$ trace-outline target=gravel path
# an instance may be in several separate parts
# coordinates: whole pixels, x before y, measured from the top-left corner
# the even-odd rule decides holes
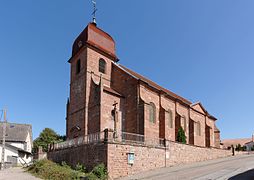
[[[40,180],[40,179],[33,176],[29,173],[25,172],[25,170],[21,168],[17,167],[18,168],[11,168],[0,171],[0,180]]]

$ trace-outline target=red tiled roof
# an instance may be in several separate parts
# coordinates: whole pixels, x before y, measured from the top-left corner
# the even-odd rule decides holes
[[[142,81],[146,83],[156,89],[162,91],[172,97],[188,105],[191,105],[192,103],[184,98],[160,86],[154,82],[135,72],[129,69],[122,65],[118,65],[130,74]]]

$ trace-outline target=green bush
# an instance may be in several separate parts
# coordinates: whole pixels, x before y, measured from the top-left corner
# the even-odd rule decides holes
[[[177,141],[182,143],[185,144],[186,144],[186,138],[185,133],[182,127],[180,127],[177,134]]]
[[[62,165],[62,166],[55,163],[51,161],[47,160],[39,160],[41,161],[36,161],[33,165],[28,168],[28,171],[37,176],[43,179],[60,180],[65,179],[69,180],[74,179],[80,179],[80,178],[85,176],[85,174],[78,171],[72,170],[67,164],[63,162]]]
[[[236,146],[235,150],[239,152],[240,150],[241,152],[242,148],[240,144],[236,145]]]
[[[86,167],[85,169],[84,165],[78,163],[75,168],[75,170],[81,172],[85,173],[86,171]]]
[[[108,176],[107,171],[104,164],[100,164],[95,167],[93,169],[88,175],[87,178],[90,180],[98,180],[98,179],[102,180],[106,180]]]
[[[43,179],[58,180],[71,180],[75,179],[77,180],[83,177],[87,177],[87,179],[92,180],[106,180],[108,176],[107,173],[106,166],[105,168],[104,164],[100,164],[93,168],[93,170],[89,173],[84,173],[85,171],[85,167],[81,164],[77,164],[74,171],[66,162],[62,162],[61,165],[55,163],[51,161],[45,159],[43,160],[37,161],[31,166],[28,169],[29,172]]]

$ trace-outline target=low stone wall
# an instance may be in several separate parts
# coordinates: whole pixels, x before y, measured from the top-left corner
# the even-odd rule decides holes
[[[108,144],[108,170],[110,178],[117,178],[126,176],[134,174],[140,172],[158,168],[163,167],[165,167],[165,148],[143,146],[137,145],[120,144],[116,143],[111,143],[113,144]],[[128,164],[128,153],[134,153],[134,163],[132,164]]]
[[[188,145],[167,141],[166,143],[166,147],[156,147],[144,145],[132,144],[117,142],[107,141],[109,142],[102,142],[90,144],[84,144],[79,146],[73,147],[57,150],[50,151],[47,158],[56,162],[60,163],[64,161],[68,164],[74,167],[79,163],[84,165],[89,171],[98,164],[103,163],[107,166],[108,171],[110,179],[118,178],[134,174],[140,172],[164,167],[168,167],[176,165],[184,164],[230,156],[232,155],[232,152],[228,150],[217,149],[213,148],[207,148]],[[134,154],[134,160],[132,164],[128,160],[128,154]]]
[[[49,160],[51,160],[58,163],[65,162],[69,165],[73,167],[75,167],[78,163],[84,165],[88,171],[92,170],[93,167],[101,163],[104,163],[107,167],[107,144],[101,143],[95,143],[91,144],[84,144],[79,146],[68,148],[57,150],[50,151],[47,155]]]
[[[117,178],[126,176],[141,172],[163,167],[168,167],[176,165],[185,164],[202,161],[220,158],[230,156],[232,155],[231,151],[212,148],[205,148],[194,146],[182,144],[174,142],[167,142],[167,148],[161,147],[154,147],[135,145],[116,143],[108,144],[108,171],[111,178]],[[128,164],[128,153],[134,153],[134,164]]]
[[[232,156],[232,152],[228,150],[225,150],[213,148],[197,147],[198,146],[187,145],[179,143],[173,142],[168,142],[168,147],[166,151],[167,156],[166,161],[166,166],[172,166],[177,165],[190,163],[202,161],[215,159],[223,157]]]

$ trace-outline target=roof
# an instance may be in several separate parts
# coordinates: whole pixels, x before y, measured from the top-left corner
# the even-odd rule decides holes
[[[179,96],[176,94],[160,86],[154,82],[143,76],[129,69],[122,65],[117,65],[119,66],[129,74],[133,76],[133,77],[146,83],[152,87],[167,94],[168,95],[184,103],[184,104],[191,105],[192,103],[188,100],[180,96]]]
[[[252,141],[245,143],[246,145],[249,144],[254,144],[254,142]]]
[[[120,97],[124,97],[124,96],[113,89],[106,86],[105,87],[104,85],[103,90],[109,93]]]
[[[83,46],[87,44],[93,47],[102,51],[111,57],[113,57],[114,60],[118,60],[117,59],[115,52],[115,43],[113,39],[110,35],[99,28],[93,23],[89,23],[87,26],[80,34],[76,39],[73,44],[72,51],[72,57],[74,57],[79,51]],[[72,58],[68,61],[70,62],[70,61]]]
[[[5,146],[11,148],[9,149],[13,149],[19,152],[23,152],[29,154],[31,154],[31,152],[29,152],[20,148],[19,148],[8,143],[6,143]],[[2,146],[1,142],[0,145],[1,146]]]
[[[11,123],[7,123],[6,126],[6,141],[19,142],[25,142],[28,134],[29,133],[31,137],[32,135],[32,126],[28,124],[21,124]],[[0,126],[0,140],[2,140],[3,128],[3,124],[1,121]]]

